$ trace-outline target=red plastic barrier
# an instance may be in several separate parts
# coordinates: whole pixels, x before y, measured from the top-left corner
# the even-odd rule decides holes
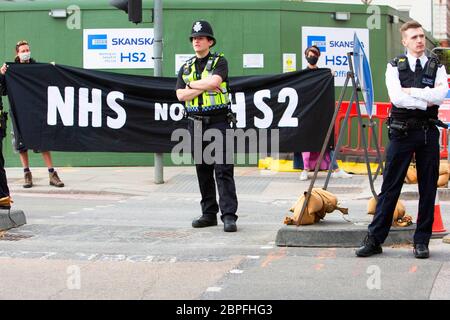
[[[356,103],[354,102],[350,111],[348,121],[349,124],[346,129],[341,138],[341,144],[342,142],[340,153],[344,155],[357,155],[359,156],[364,154],[364,148],[361,137],[361,131],[360,127],[355,120],[357,121],[357,116]],[[377,142],[380,147],[380,151],[383,153],[387,141],[383,141],[385,135],[383,133],[386,129],[385,123],[387,119],[389,109],[391,105],[390,103],[375,103],[372,112],[372,118],[376,125]],[[349,101],[344,101],[342,104],[336,119],[335,126],[335,142],[337,139],[345,118],[346,113],[349,107]],[[377,156],[372,130],[367,130],[368,148],[369,155],[373,156]],[[367,124],[368,115],[365,108],[365,104],[360,103],[360,108],[363,120]],[[356,135],[354,130],[357,130]]]
[[[357,122],[357,116],[356,103],[354,102],[350,111],[348,121],[349,124],[341,137],[341,144],[342,142],[340,153],[344,155],[355,155],[359,156],[364,155],[364,147],[361,136],[361,129]],[[376,102],[373,107],[372,118],[376,125],[376,129],[377,141],[380,148],[380,152],[384,153],[388,141],[386,131],[386,123],[391,105],[390,103],[382,103]],[[335,140],[336,142],[346,114],[349,107],[349,101],[344,101],[342,104],[336,119],[335,126]],[[441,148],[440,155],[441,159],[448,157],[448,148],[447,129],[440,129],[441,134],[440,139],[440,144]],[[368,151],[370,156],[377,156],[372,130],[365,130],[368,141]],[[368,124],[368,117],[364,103],[360,103],[362,116],[364,123]]]

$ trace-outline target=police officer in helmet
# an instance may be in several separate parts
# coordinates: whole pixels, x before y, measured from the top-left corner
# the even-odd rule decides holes
[[[448,93],[447,76],[445,68],[441,66],[435,57],[426,57],[425,52],[426,38],[421,25],[415,21],[410,21],[401,26],[402,44],[407,49],[407,53],[394,59],[387,65],[386,76],[386,84],[392,105],[388,126],[388,133],[390,141],[386,155],[386,163],[381,190],[379,195],[374,219],[368,228],[368,234],[361,248],[356,251],[356,255],[360,257],[366,257],[383,252],[381,245],[387,237],[392,223],[393,215],[412,156],[415,154],[419,188],[419,206],[416,230],[414,236],[414,257],[422,259],[429,257],[429,241],[431,237],[434,214],[434,205],[437,188],[437,182],[439,174],[439,132],[436,125],[444,126],[438,119],[438,108]]]
[[[179,100],[185,102],[185,109],[189,122],[189,128],[197,174],[201,195],[201,202],[202,216],[192,222],[194,228],[217,226],[217,214],[220,209],[225,232],[233,232],[237,231],[236,221],[237,199],[234,178],[234,168],[233,159],[229,157],[235,150],[226,150],[226,146],[215,151],[214,161],[208,161],[204,156],[203,152],[207,145],[202,141],[199,146],[194,142],[195,135],[199,133],[202,137],[207,130],[212,129],[220,132],[225,143],[226,130],[230,130],[230,107],[228,83],[228,64],[223,54],[213,53],[209,50],[217,43],[211,26],[207,21],[199,20],[192,24],[190,39],[195,55],[180,68],[176,88],[176,93]],[[200,147],[201,159],[197,159],[195,147]],[[219,195],[219,204],[216,200],[216,183]]]

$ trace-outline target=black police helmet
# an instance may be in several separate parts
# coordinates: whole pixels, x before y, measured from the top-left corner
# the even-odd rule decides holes
[[[213,43],[211,47],[212,47],[216,44],[216,40],[214,37],[213,31],[211,26],[208,22],[203,20],[199,20],[194,22],[191,29],[190,41],[192,42],[193,37],[198,37],[205,36],[213,40]]]

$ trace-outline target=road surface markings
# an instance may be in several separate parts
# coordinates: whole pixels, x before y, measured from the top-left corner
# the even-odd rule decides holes
[[[274,252],[269,253],[265,260],[261,263],[261,267],[263,268],[267,266],[274,261],[279,260],[285,257],[286,255],[286,248],[282,248]]]
[[[316,271],[318,271],[322,270],[325,266],[324,264],[316,264],[314,267]]]
[[[236,274],[241,274],[245,271],[238,269],[234,269],[229,271],[231,272],[229,273]]]
[[[206,290],[206,292],[219,292],[223,289],[220,287],[208,287]]]
[[[412,268],[409,269],[409,273],[415,273],[417,271],[418,267],[414,265],[410,267]]]

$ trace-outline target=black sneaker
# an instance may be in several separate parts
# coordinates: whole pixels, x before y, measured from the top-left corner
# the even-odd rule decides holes
[[[212,226],[217,226],[217,217],[212,215],[202,215],[201,217],[192,221],[192,227],[195,228],[200,228]]]
[[[429,252],[428,245],[424,244],[421,244],[417,243],[419,244],[414,244],[414,248],[413,251],[415,258],[422,259],[423,259],[429,258]]]
[[[224,231],[227,232],[236,232],[237,230],[236,220],[233,216],[227,215],[226,215],[223,217],[224,227]]]
[[[363,242],[361,247],[360,248],[356,250],[355,254],[359,257],[367,257],[371,256],[375,254],[381,254],[382,252],[382,247],[374,237],[370,235],[367,235]]]

